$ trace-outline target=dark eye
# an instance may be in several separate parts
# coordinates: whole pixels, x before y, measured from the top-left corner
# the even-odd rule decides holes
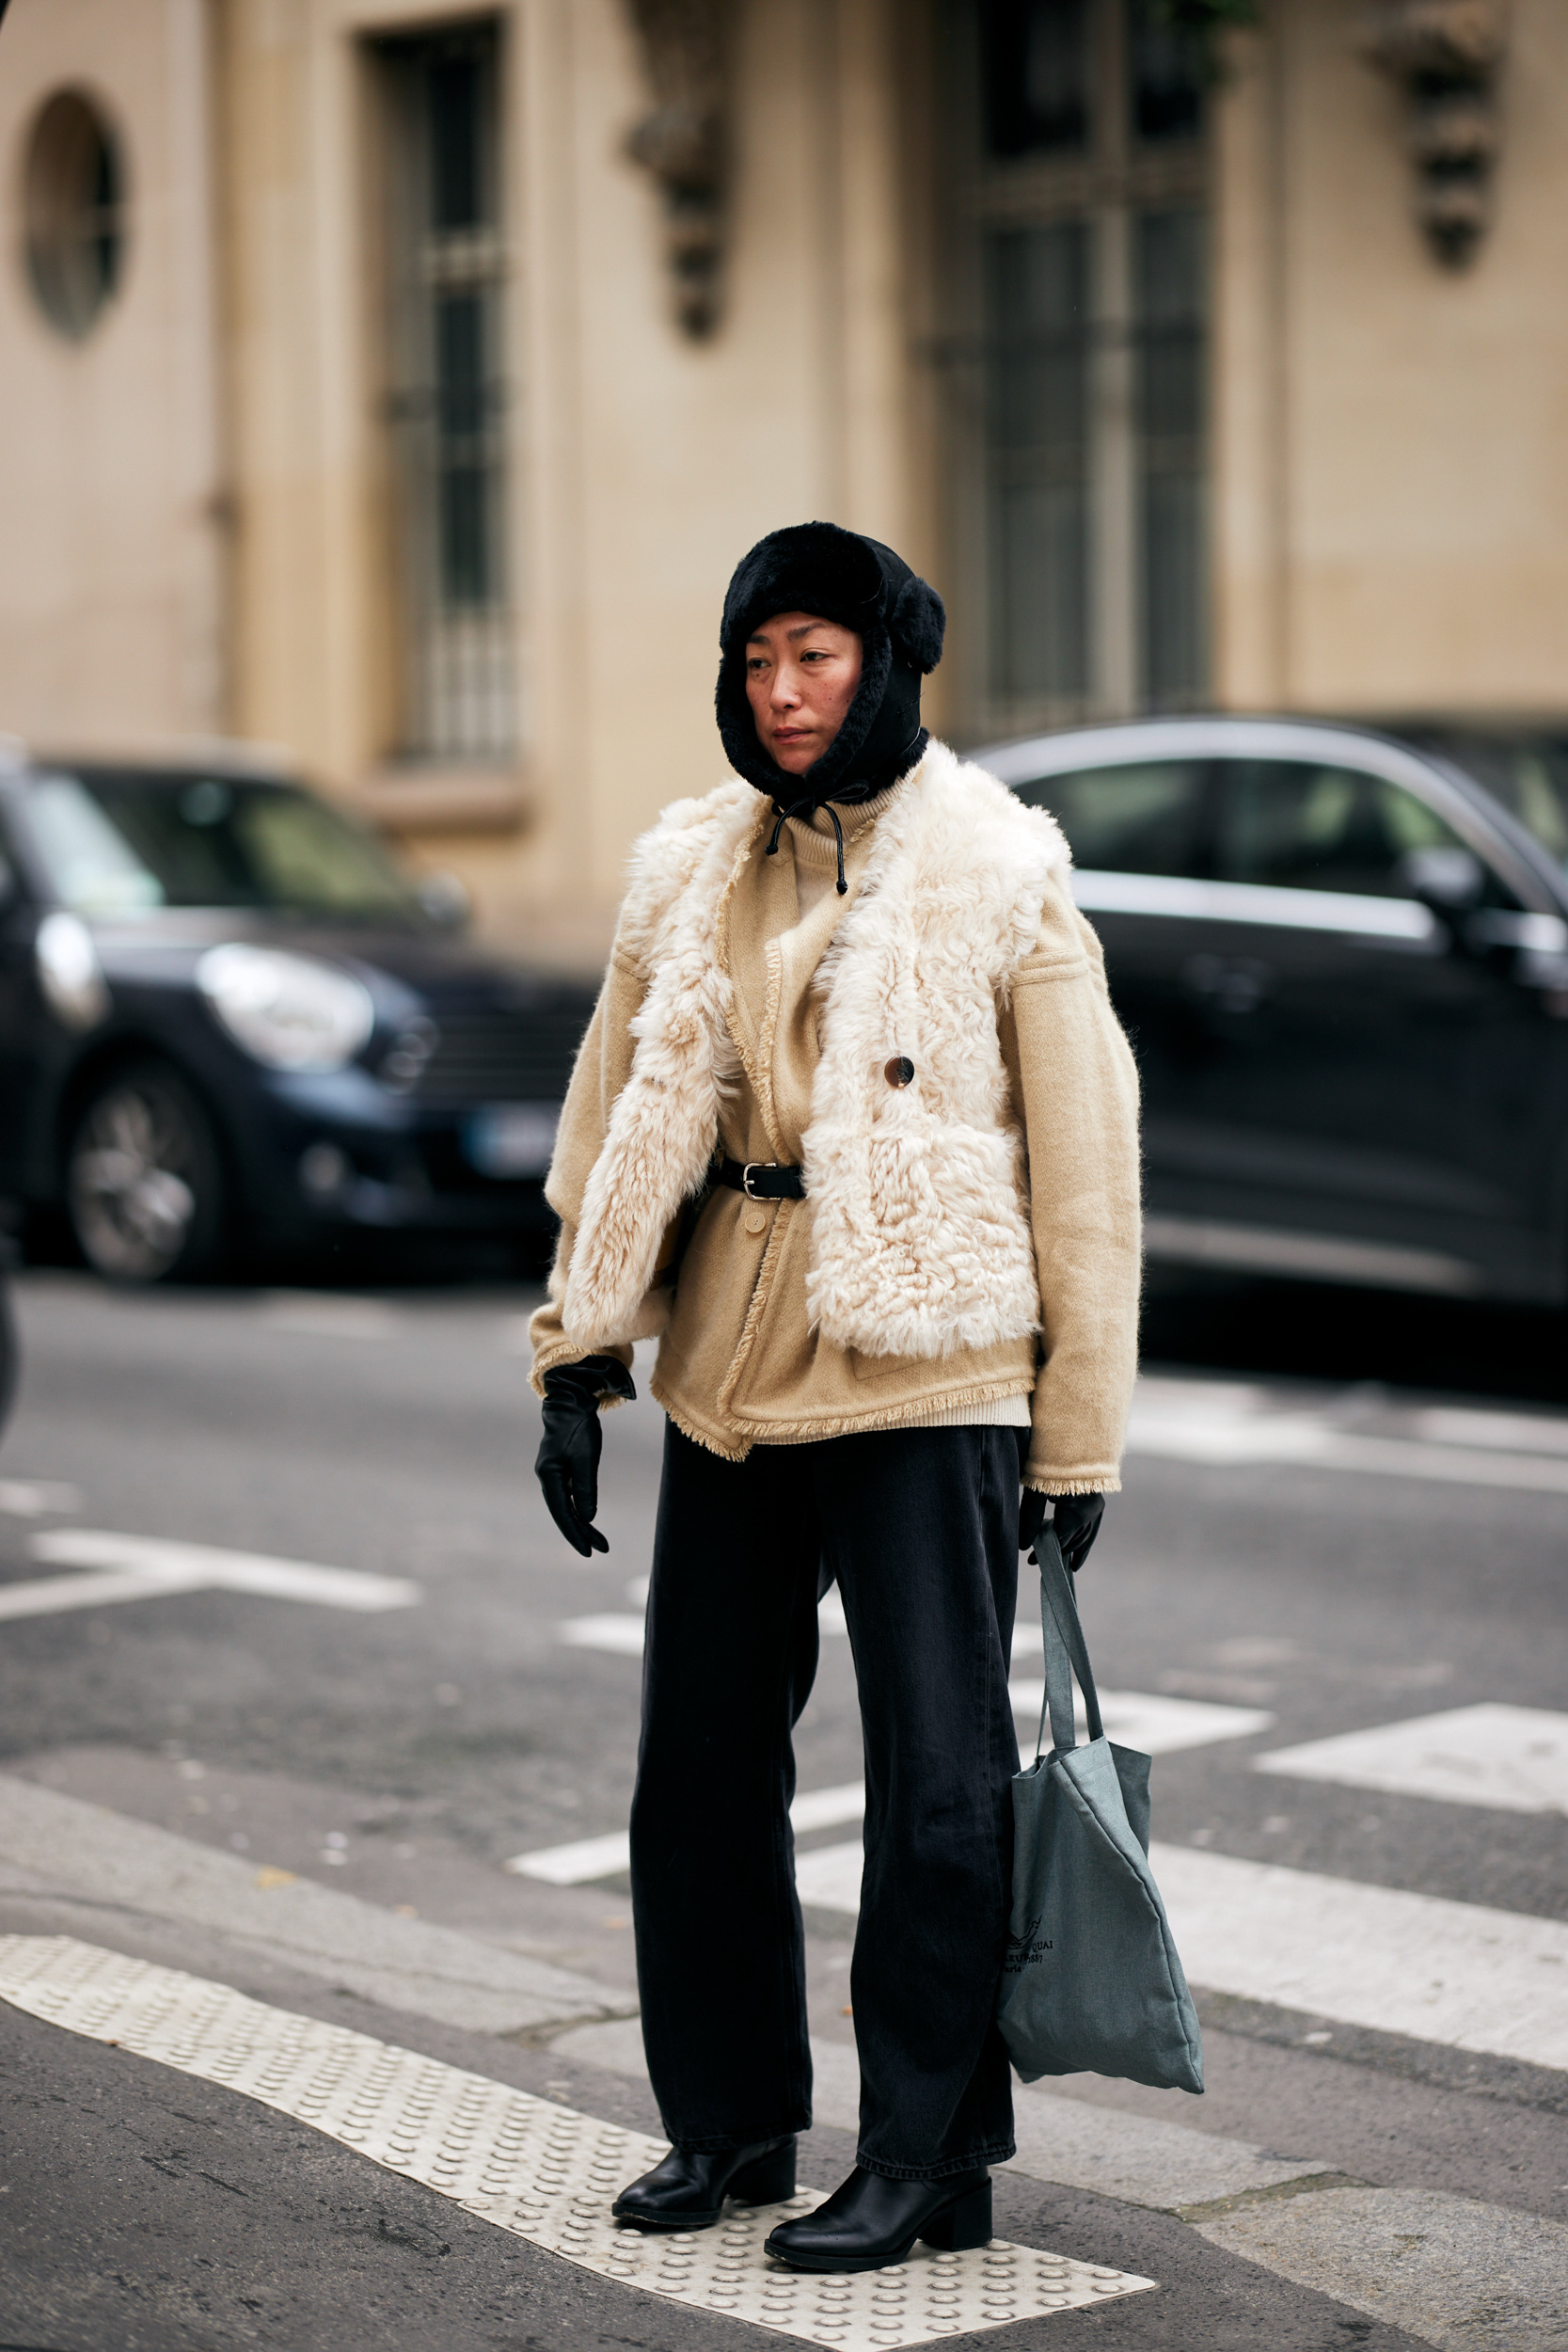
[[[885,1066],[884,1075],[889,1085],[895,1089],[903,1089],[911,1084],[915,1076],[915,1068],[911,1059],[906,1056],[898,1056],[889,1059]]]

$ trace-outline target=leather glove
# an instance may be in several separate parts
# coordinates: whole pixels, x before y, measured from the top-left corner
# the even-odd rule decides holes
[[[584,1558],[608,1550],[608,1540],[593,1523],[597,1508],[597,1473],[602,1446],[600,1399],[608,1393],[631,1402],[637,1393],[630,1374],[618,1359],[601,1356],[553,1368],[544,1375],[543,1437],[534,1470],[552,1519],[567,1542]]]
[[[1020,1517],[1019,1547],[1037,1565],[1035,1548],[1046,1523],[1046,1504],[1052,1504],[1053,1521],[1067,1566],[1074,1573],[1083,1565],[1098,1534],[1106,1504],[1103,1494],[1085,1494],[1053,1498],[1026,1486],[1022,1493]]]

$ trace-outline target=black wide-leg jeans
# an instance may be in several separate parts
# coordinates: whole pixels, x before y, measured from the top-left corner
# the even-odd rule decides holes
[[[850,1986],[862,2078],[860,2163],[892,2178],[941,2178],[1013,2153],[1009,2062],[992,2018],[1010,1902],[1010,1780],[1019,1764],[1006,1675],[1018,1582],[1019,1431],[1001,1427],[930,1427],[849,1435],[799,1445],[756,1448],[738,1464],[702,1449],[669,1424],[648,1607],[641,1740],[631,1825],[632,1886],[644,2042],[666,2133],[678,2149],[715,2152],[808,2128],[812,2103],[802,1934],[788,1814],[796,1782],[791,1735],[816,1673],[818,1569],[839,1582],[859,1686],[865,1768],[864,1871]]]

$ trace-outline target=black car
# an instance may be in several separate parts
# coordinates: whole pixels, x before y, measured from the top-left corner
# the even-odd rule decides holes
[[[513,968],[454,937],[451,909],[404,878],[373,834],[300,784],[247,770],[239,758],[182,769],[0,756],[0,1194],[13,1223],[63,1205],[88,1263],[119,1281],[145,1282],[214,1269],[236,1242],[293,1248],[358,1230],[531,1238],[548,1232],[541,1186],[571,1063],[594,1000],[582,985]]]
[[[1102,938],[1113,997],[1135,1044],[1145,1092],[1148,1255],[1163,1260],[1511,1301],[1563,1302],[1568,1286],[1568,730],[1437,725],[1387,732],[1307,721],[1197,716],[1094,728],[1010,743],[976,755],[1022,798],[1056,813],[1074,850],[1076,898]]]

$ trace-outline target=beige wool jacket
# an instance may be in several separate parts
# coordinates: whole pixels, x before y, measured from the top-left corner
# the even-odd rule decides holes
[[[845,810],[847,899],[835,895],[828,818],[785,824],[776,855],[764,854],[775,813],[747,786],[675,806],[633,854],[634,882],[565,1104],[546,1193],[562,1226],[547,1299],[532,1318],[535,1388],[553,1365],[604,1353],[629,1363],[633,1338],[659,1334],[652,1391],[686,1434],[721,1455],[876,1428],[982,1421],[1030,1423],[1026,1483],[1049,1493],[1115,1490],[1134,1370],[1140,1257],[1136,1074],[1107,993],[1099,942],[1071,901],[1067,848],[1053,825],[935,743],[912,777],[863,810]],[[685,1207],[715,1146],[736,1160],[805,1165],[806,1200],[763,1203],[723,1187]],[[895,1045],[908,1050],[916,1077],[901,1086]]]

